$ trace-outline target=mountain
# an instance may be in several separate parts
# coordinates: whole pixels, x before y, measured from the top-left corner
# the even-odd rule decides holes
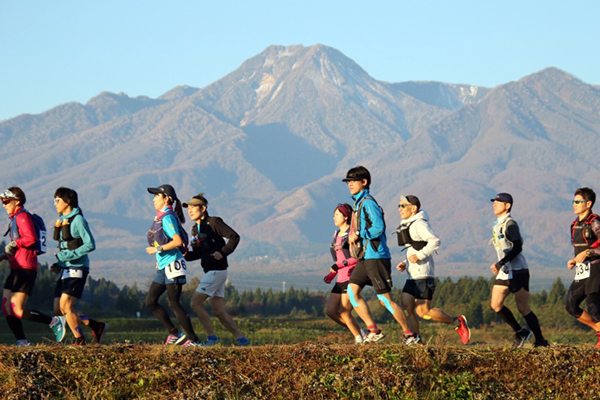
[[[240,247],[232,257],[232,274],[261,277],[255,285],[288,279],[308,282],[327,269],[327,244],[333,231],[332,212],[336,203],[350,201],[347,188],[341,181],[347,169],[361,163],[369,168],[373,176],[373,192],[385,210],[389,233],[399,221],[397,206],[399,194],[418,194],[443,242],[436,259],[439,275],[486,274],[494,253],[487,243],[494,217],[488,200],[498,191],[510,191],[515,197],[515,217],[521,223],[526,242],[525,252],[534,267],[564,274],[562,267],[570,253],[567,226],[572,218],[569,202],[576,187],[597,183],[598,165],[591,142],[597,140],[600,127],[600,90],[556,68],[548,68],[516,81],[491,88],[433,82],[408,82],[392,83],[378,81],[336,49],[322,45],[298,46],[270,46],[226,76],[202,89],[180,85],[156,99],[103,92],[85,104],[66,103],[38,115],[23,115],[0,122],[2,187],[19,184],[28,195],[27,207],[44,216],[50,226],[54,215],[51,197],[57,187],[68,186],[78,190],[83,211],[90,220],[99,245],[94,257],[95,273],[125,284],[150,278],[152,259],[144,254],[145,232],[155,212],[146,188],[171,182],[183,201],[201,191],[208,196],[210,213],[222,217],[243,235]],[[394,259],[401,255],[393,248]]]

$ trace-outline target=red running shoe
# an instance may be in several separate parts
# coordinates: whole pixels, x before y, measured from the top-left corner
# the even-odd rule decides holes
[[[470,330],[468,326],[466,316],[462,315],[457,318],[460,324],[459,326],[455,328],[456,332],[460,335],[461,340],[463,344],[467,344],[469,342],[471,335]]]
[[[600,349],[600,331],[599,331],[597,332],[596,332],[598,337],[598,341],[596,345],[595,346],[596,349]]]

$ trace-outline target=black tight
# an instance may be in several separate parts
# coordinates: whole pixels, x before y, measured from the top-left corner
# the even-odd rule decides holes
[[[178,284],[173,284],[163,285],[152,281],[146,300],[146,304],[151,310],[155,316],[165,327],[171,334],[175,334],[179,331],[173,324],[166,310],[158,302],[161,295],[166,291],[169,308],[173,311],[187,336],[190,340],[197,342],[198,339],[193,329],[189,316],[179,303],[182,290],[182,285]]]

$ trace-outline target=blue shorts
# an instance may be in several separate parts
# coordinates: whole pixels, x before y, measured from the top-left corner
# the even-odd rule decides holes
[[[158,269],[155,276],[153,282],[164,285],[171,284],[178,284],[182,285],[186,284],[186,277],[184,276],[179,276],[172,280],[167,278],[166,274],[164,269]]]

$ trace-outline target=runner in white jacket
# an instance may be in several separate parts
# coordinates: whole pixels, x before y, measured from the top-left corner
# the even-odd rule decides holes
[[[462,343],[467,344],[470,338],[470,332],[465,316],[453,317],[440,309],[431,308],[432,300],[435,289],[435,279],[433,254],[440,246],[440,240],[430,227],[427,213],[420,209],[421,204],[416,196],[400,196],[399,210],[401,218],[401,223],[398,229],[398,245],[406,247],[406,260],[399,263],[396,268],[400,271],[407,271],[409,276],[403,289],[402,298],[402,304],[408,315],[408,321],[412,329],[420,336],[419,323],[416,315],[422,318],[452,325],[460,336]]]

